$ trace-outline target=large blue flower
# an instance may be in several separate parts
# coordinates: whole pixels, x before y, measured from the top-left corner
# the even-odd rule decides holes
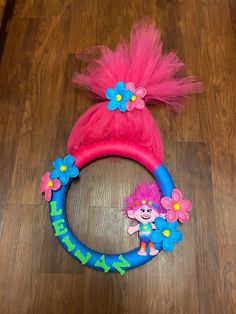
[[[172,222],[174,223],[167,222],[164,218],[158,217],[155,220],[155,225],[157,230],[156,230],[151,233],[150,238],[153,243],[161,243],[162,245],[163,250],[167,252],[171,252],[172,251],[174,247],[174,243],[181,242],[182,240],[182,234],[178,229],[177,231],[178,223],[179,222]]]
[[[62,160],[62,158],[56,158],[53,162],[54,169],[51,173],[49,178],[54,179],[59,178],[61,182],[62,185],[66,185],[69,181],[70,178],[74,178],[78,176],[79,175],[79,171],[77,167],[74,166],[75,160],[74,156],[68,155]]]
[[[132,92],[131,91],[126,89],[125,85],[123,82],[119,82],[116,84],[114,89],[110,88],[107,89],[106,93],[106,97],[110,100],[107,107],[108,107],[108,110],[113,111],[117,109],[118,109],[122,112],[124,112],[127,110],[126,107],[126,103],[130,100],[132,96]]]

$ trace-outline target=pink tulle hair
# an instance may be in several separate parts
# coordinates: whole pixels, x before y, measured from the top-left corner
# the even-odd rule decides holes
[[[142,183],[137,185],[131,194],[131,195],[126,197],[125,202],[125,207],[124,211],[126,215],[129,210],[130,210],[134,211],[138,209],[142,206],[142,201],[144,200],[147,202],[152,202],[153,205],[148,205],[159,213],[161,214],[165,214],[166,212],[164,208],[162,206],[160,201],[161,199],[161,193],[158,184],[155,182],[151,183],[145,182],[147,183]],[[153,206],[154,204],[158,206]]]
[[[84,73],[76,73],[73,79],[75,84],[85,87],[95,94],[102,102],[95,105],[81,116],[72,129],[68,142],[68,149],[71,154],[76,153],[79,149],[79,147],[104,140],[120,140],[140,144],[156,155],[162,163],[163,159],[163,147],[161,135],[156,123],[147,107],[143,109],[135,109],[132,111],[120,112],[119,110],[109,111],[107,107],[108,102],[105,95],[108,87],[113,88],[117,82],[121,81],[125,83],[131,82],[135,84],[135,87],[142,87],[146,89],[147,93],[144,99],[145,104],[156,102],[160,102],[164,103],[173,110],[178,111],[183,107],[184,100],[188,94],[201,91],[201,83],[197,82],[193,77],[187,75],[183,76],[183,71],[186,67],[178,58],[175,52],[162,53],[162,48],[163,44],[160,38],[160,32],[155,28],[154,24],[143,21],[134,25],[130,37],[130,43],[123,41],[119,43],[115,51],[113,51],[107,47],[97,47],[101,56],[94,59],[87,67]],[[88,49],[77,54],[78,59],[82,59],[86,58],[86,54],[91,54]]]

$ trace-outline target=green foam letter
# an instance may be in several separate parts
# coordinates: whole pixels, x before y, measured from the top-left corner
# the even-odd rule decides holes
[[[86,255],[85,257],[82,253],[81,253],[79,249],[74,253],[74,257],[75,256],[79,259],[83,266],[84,265],[85,265],[89,259],[90,259],[92,255],[88,252]]]
[[[107,273],[110,269],[110,268],[107,264],[106,266],[105,259],[105,255],[102,255],[100,258],[100,260],[97,260],[95,264],[95,266],[100,267],[102,267],[103,268],[105,273]]]
[[[61,215],[62,213],[62,209],[57,210],[57,201],[51,201],[50,204],[51,212],[50,210],[50,215],[53,216]]]
[[[68,235],[64,237],[61,242],[65,243],[67,247],[68,252],[71,252],[75,247],[75,246],[71,241],[69,237],[69,235]]]
[[[118,259],[122,261],[120,262],[116,262],[111,265],[122,275],[124,275],[125,271],[126,270],[124,270],[120,267],[128,267],[132,266],[128,263],[127,259],[126,261],[122,255],[121,255],[117,258],[120,258]]]
[[[66,229],[63,224],[66,221],[63,219],[59,219],[59,220],[52,222],[52,224],[55,230],[55,236],[59,236],[64,234],[67,233],[68,229],[67,231],[67,227]]]

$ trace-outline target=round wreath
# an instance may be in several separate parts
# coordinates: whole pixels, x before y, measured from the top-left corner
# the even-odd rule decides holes
[[[185,223],[189,217],[189,212],[192,208],[191,201],[183,199],[181,191],[175,188],[173,181],[168,171],[163,164],[163,147],[160,132],[155,121],[145,105],[157,100],[165,103],[175,110],[179,110],[185,97],[188,93],[201,91],[201,85],[191,76],[181,76],[184,65],[177,57],[174,52],[163,54],[159,33],[153,24],[141,22],[134,26],[130,38],[130,44],[122,42],[114,52],[105,46],[97,48],[101,55],[98,59],[94,58],[84,73],[77,73],[73,79],[74,83],[86,87],[104,101],[96,105],[83,114],[73,128],[68,141],[68,148],[69,154],[64,159],[58,158],[53,161],[53,171],[44,173],[39,191],[45,193],[45,198],[49,203],[50,218],[54,233],[60,243],[71,256],[82,264],[106,272],[118,272],[122,275],[128,270],[135,268],[149,261],[161,251],[172,252],[175,243],[182,241],[182,234],[178,227],[178,222]],[[71,181],[79,175],[79,171],[93,160],[109,156],[119,156],[135,160],[149,170],[156,180],[154,184],[147,183],[138,185],[130,197],[126,198],[126,215],[137,222],[137,226],[130,226],[127,231],[131,234],[139,230],[140,247],[132,251],[119,254],[105,254],[94,251],[78,240],[72,231],[67,220],[66,211],[66,195]],[[90,55],[94,50],[79,51],[78,58],[86,54]]]

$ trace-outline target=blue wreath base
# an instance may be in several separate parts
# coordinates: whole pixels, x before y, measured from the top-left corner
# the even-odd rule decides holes
[[[140,248],[137,248],[132,251],[119,254],[105,254],[97,252],[88,247],[79,240],[72,231],[68,222],[66,212],[66,196],[71,180],[67,184],[62,186],[58,191],[54,191],[49,207],[50,218],[54,233],[59,242],[68,253],[71,256],[82,264],[94,269],[104,271],[105,273],[112,272],[119,272],[122,276],[128,270],[130,270],[140,266],[150,261],[154,256],[149,255],[141,256],[137,254]],[[174,187],[174,183],[168,171],[162,163],[161,165],[154,170],[153,174],[159,185],[163,196],[170,196]],[[159,252],[163,249],[161,243],[156,243],[155,247]]]

